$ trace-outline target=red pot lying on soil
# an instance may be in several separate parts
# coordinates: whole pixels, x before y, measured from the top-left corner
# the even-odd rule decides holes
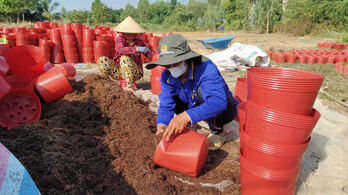
[[[166,141],[166,136],[163,137],[161,141],[158,145],[154,157],[154,163],[160,166],[167,168],[186,174],[190,176],[198,176],[204,165],[208,154],[208,150],[209,144],[206,137],[194,131],[187,129],[185,129],[181,134],[177,135],[172,135],[169,141]]]

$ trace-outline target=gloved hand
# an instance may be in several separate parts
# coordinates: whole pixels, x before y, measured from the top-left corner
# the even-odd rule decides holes
[[[150,52],[150,50],[146,47],[138,47],[137,46],[136,51],[143,53],[145,53],[145,54]]]

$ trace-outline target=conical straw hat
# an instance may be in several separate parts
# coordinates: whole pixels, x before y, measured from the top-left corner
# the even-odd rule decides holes
[[[146,31],[136,22],[134,20],[131,16],[129,16],[125,19],[118,25],[112,30],[114,30],[118,32],[125,33],[142,33]]]

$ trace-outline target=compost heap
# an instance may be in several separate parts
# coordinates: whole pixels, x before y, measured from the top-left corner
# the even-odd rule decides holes
[[[20,160],[27,169],[40,190],[42,194],[174,194],[202,193],[207,194],[240,194],[240,184],[238,158],[230,160],[238,163],[229,162],[225,160],[228,153],[222,150],[209,153],[206,164],[199,177],[195,178],[153,165],[153,156],[158,140],[154,136],[156,129],[156,115],[148,109],[148,105],[130,93],[123,90],[111,80],[97,75],[92,75],[79,82],[70,81],[74,92],[53,103],[42,105],[42,116],[39,122],[23,126],[10,130],[0,129],[0,141]],[[234,153],[238,153],[239,143],[232,142],[231,149]],[[214,187],[210,184],[219,184]]]

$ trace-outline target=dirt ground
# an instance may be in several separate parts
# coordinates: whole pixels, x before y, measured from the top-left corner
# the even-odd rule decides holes
[[[95,75],[91,75],[81,81],[75,82],[71,80],[74,92],[55,102],[48,105],[44,104],[42,108],[42,117],[39,122],[16,128],[9,131],[0,128],[0,141],[21,161],[33,178],[42,194],[189,194],[193,193],[208,194],[240,194],[240,188],[238,155],[239,151],[239,143],[233,142],[225,146],[225,150],[210,152],[206,164],[199,177],[194,178],[153,165],[153,156],[157,142],[154,135],[155,131],[155,114],[149,110],[148,105],[139,100],[134,94],[124,91],[111,80]]]

